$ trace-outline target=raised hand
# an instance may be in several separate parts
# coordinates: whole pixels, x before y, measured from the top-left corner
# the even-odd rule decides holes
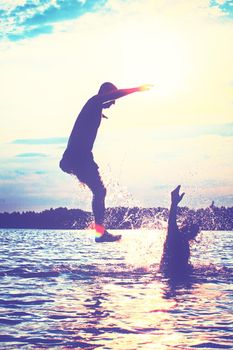
[[[151,89],[154,85],[150,84],[145,84],[138,87],[139,92],[140,91],[146,91]]]
[[[180,189],[181,185],[178,185],[171,193],[171,200],[173,204],[178,204],[182,199],[185,193],[184,192],[181,194],[179,194]]]

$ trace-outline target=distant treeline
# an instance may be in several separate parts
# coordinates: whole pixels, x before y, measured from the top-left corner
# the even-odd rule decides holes
[[[19,228],[42,229],[84,229],[89,228],[93,220],[92,213],[77,209],[57,208],[38,212],[30,211],[26,212],[0,213],[0,228]],[[164,228],[167,222],[169,213],[168,209],[159,207],[157,208],[142,208],[136,207],[132,208],[120,207],[108,208],[106,211],[106,220],[105,225],[110,229],[124,229],[151,228]],[[178,216],[181,223],[193,222],[198,223],[202,230],[233,230],[233,207],[228,208],[222,207],[216,207],[213,202],[210,207],[195,210],[184,207],[178,208]]]

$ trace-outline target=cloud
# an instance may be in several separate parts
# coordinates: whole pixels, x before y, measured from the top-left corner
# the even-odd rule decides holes
[[[232,0],[211,0],[210,2],[211,6],[215,6],[219,8],[223,13],[224,15],[228,17],[233,18],[233,5]]]
[[[22,153],[15,156],[17,157],[28,158],[32,158],[37,157],[35,158],[42,157],[47,157],[47,155],[42,153]]]
[[[161,14],[167,11],[168,6],[176,11],[182,11],[185,16],[189,15],[192,8],[203,12],[205,11],[211,15],[216,16],[224,16],[233,17],[233,9],[231,1],[215,0],[208,1],[204,0],[196,1],[196,6],[193,6],[191,1],[187,4],[181,0],[172,6],[170,2],[163,1],[139,0],[135,1],[129,0],[124,2],[113,0],[69,0],[65,1],[61,0],[38,0],[28,1],[13,0],[9,2],[0,0],[0,12],[2,25],[0,39],[8,39],[12,41],[17,41],[34,37],[45,34],[52,34],[58,23],[65,23],[65,27],[70,22],[89,13],[94,13],[102,10],[104,14],[111,14],[123,12],[128,13],[128,16],[136,14],[138,8],[143,13],[146,8],[151,8],[152,13],[156,11]],[[167,14],[170,16],[171,12]]]
[[[52,137],[50,138],[44,138],[26,139],[17,139],[11,142],[14,144],[27,145],[50,145],[63,144],[67,142],[67,138],[65,137]]]
[[[53,31],[53,27],[49,25],[43,25],[39,27],[32,27],[29,29],[25,29],[23,32],[19,33],[13,33],[8,35],[8,38],[13,41],[16,41],[27,38],[31,38],[35,37],[39,35],[47,34],[51,34]]]
[[[14,182],[16,188],[18,186],[19,182],[24,184],[24,188],[26,186],[28,177],[30,177],[34,175],[43,175],[48,174],[48,170],[37,170],[29,168],[23,167],[23,164],[20,164],[20,167],[16,168],[13,167],[8,169],[3,169],[1,174],[0,175],[1,185],[8,184],[13,185]],[[17,190],[16,193],[18,192]]]
[[[57,22],[71,20],[83,15],[88,12],[94,11],[101,6],[107,1],[103,0],[96,0],[92,1],[88,0],[83,2],[75,0],[69,0],[65,2],[57,0],[56,6],[53,5],[45,8],[44,11],[38,11],[34,15],[27,18],[24,22],[25,25],[38,25],[46,23],[55,23]]]
[[[213,135],[224,137],[232,137],[233,135],[233,123],[229,123],[225,124],[220,124],[198,125],[191,125],[169,126],[159,127],[154,133],[153,131],[154,137],[154,138],[169,139],[175,139],[190,138]]]
[[[10,12],[16,8],[16,7],[20,6],[24,6],[27,2],[27,0],[13,0],[9,1],[4,0],[0,0],[0,8],[5,11]]]
[[[85,1],[73,0],[69,0],[65,1],[61,0],[41,0],[35,1],[12,1],[10,2],[0,1],[0,12],[2,20],[2,29],[0,39],[8,39],[13,41],[17,41],[22,39],[31,38],[43,34],[51,34],[53,31],[53,25],[58,22],[67,21],[78,18],[86,13],[96,11],[105,4],[106,0],[89,0]]]
[[[63,1],[63,0],[17,1],[9,1],[11,2],[0,1],[0,11],[2,28],[0,38],[15,41],[33,37],[44,34],[51,34],[58,23],[67,23],[83,16],[88,13],[96,12],[102,9],[104,14],[106,12],[111,13],[125,11],[128,6],[128,14],[134,15],[138,7],[142,11],[146,8],[151,8],[152,11],[156,11],[163,13],[169,6],[173,9],[173,6],[165,1],[153,1],[153,5],[150,0],[142,1],[133,1],[129,0],[124,2],[119,1],[95,0],[80,1],[76,0],[71,0]],[[231,1],[215,0],[208,1],[202,0],[197,2],[195,7],[202,11],[210,9],[209,14],[233,17],[233,10]],[[177,10],[186,11],[186,16],[191,8],[195,6],[185,4],[182,0],[175,4],[174,9]],[[142,6],[144,2],[144,8]]]

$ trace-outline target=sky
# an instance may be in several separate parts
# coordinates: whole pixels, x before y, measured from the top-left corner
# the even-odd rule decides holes
[[[73,177],[62,172],[58,165],[74,123],[82,107],[89,98],[97,93],[100,85],[105,81],[110,81],[120,88],[134,87],[147,83],[153,84],[153,89],[145,92],[139,92],[118,100],[114,106],[106,112],[108,119],[103,119],[99,130],[94,148],[94,155],[107,189],[106,206],[169,206],[171,190],[180,183],[185,194],[182,204],[194,208],[208,207],[214,201],[217,206],[233,206],[233,200],[233,44],[233,1],[215,0],[12,0],[0,0],[0,69],[1,91],[0,108],[1,116],[0,157],[1,162],[0,187],[0,212],[26,211],[31,210],[39,211],[50,208],[63,207],[91,210],[91,193]]]

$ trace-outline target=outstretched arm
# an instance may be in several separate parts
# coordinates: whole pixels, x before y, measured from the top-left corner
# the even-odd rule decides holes
[[[119,89],[109,93],[105,94],[100,94],[99,96],[103,104],[104,103],[110,101],[112,101],[130,94],[132,93],[149,90],[152,86],[151,84],[147,84],[138,87],[125,89]]]
[[[182,199],[185,193],[179,194],[180,188],[182,186],[178,185],[171,193],[171,205],[169,214],[168,225],[168,234],[173,232],[177,230],[178,228],[176,220],[177,218],[177,208],[179,203]]]

